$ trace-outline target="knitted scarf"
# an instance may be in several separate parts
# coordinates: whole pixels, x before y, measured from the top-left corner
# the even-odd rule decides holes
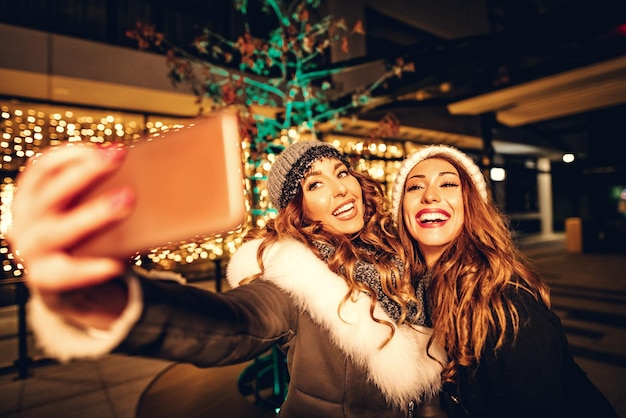
[[[400,318],[402,310],[400,305],[386,294],[382,288],[380,274],[378,270],[374,264],[357,259],[354,269],[354,279],[359,282],[366,285],[372,291],[381,307],[385,310],[389,317],[397,323]],[[425,326],[432,328],[431,315],[431,307],[426,296],[426,289],[428,285],[428,280],[414,280],[414,285],[417,299],[421,302],[423,309],[419,309],[419,306],[413,301],[408,302],[406,308],[406,317],[405,321],[412,324]],[[323,243],[315,242],[314,244],[324,262],[328,261],[335,251],[335,247]],[[403,270],[403,263],[399,258],[393,257],[394,263],[401,275]],[[344,274],[343,265],[339,273]]]

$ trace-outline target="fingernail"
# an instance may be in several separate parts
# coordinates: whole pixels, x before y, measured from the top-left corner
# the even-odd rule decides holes
[[[110,198],[110,204],[113,209],[125,209],[133,205],[135,199],[135,195],[131,188],[124,188],[115,192],[114,192]]]

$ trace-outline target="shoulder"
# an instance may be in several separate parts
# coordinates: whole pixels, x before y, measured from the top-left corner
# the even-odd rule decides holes
[[[313,253],[308,246],[294,239],[284,239],[267,246],[262,255],[262,259],[265,270],[264,277],[268,278],[282,276],[298,275],[309,270],[317,271],[327,268],[326,264]],[[237,250],[228,263],[227,278],[230,285],[236,287],[241,280],[260,272],[260,267],[257,260],[258,251],[263,239],[256,239],[245,243]]]
[[[267,259],[272,260],[276,258],[280,259],[293,256],[304,256],[302,257],[314,256],[310,249],[303,243],[294,239],[283,239],[268,246],[263,255],[264,262]],[[260,238],[245,242],[234,254],[231,259],[232,262],[237,262],[249,259],[251,257],[256,258],[258,250],[264,240]]]
[[[515,283],[509,285],[504,289],[503,296],[516,309],[518,317],[520,318],[520,325],[526,320],[534,318],[542,318],[550,322],[558,321],[558,317],[545,304],[538,295],[533,293],[522,285]]]
[[[517,351],[521,349],[554,351],[554,355],[562,349],[565,340],[564,331],[559,317],[538,297],[534,295],[522,286],[508,285],[504,292],[504,296],[515,310],[519,328],[516,334],[513,334],[512,325],[513,314],[509,311],[507,315],[507,341],[504,346],[504,350],[508,347]]]

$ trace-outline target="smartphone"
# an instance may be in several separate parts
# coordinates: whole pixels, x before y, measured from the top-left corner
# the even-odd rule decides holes
[[[136,194],[136,204],[131,215],[122,222],[96,233],[79,243],[71,252],[81,256],[106,256],[118,258],[126,258],[162,247],[171,247],[236,230],[244,224],[247,215],[239,120],[237,114],[231,111],[222,111],[210,116],[195,119],[187,125],[156,136],[146,137],[130,146],[122,166],[116,173],[87,193],[87,198],[122,185],[132,186]]]

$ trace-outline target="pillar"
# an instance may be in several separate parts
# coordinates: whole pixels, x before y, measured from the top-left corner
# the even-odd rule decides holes
[[[548,235],[553,233],[553,216],[552,193],[551,164],[549,158],[539,158],[537,162],[537,167],[538,171],[537,178],[538,203],[539,209],[542,235]]]

